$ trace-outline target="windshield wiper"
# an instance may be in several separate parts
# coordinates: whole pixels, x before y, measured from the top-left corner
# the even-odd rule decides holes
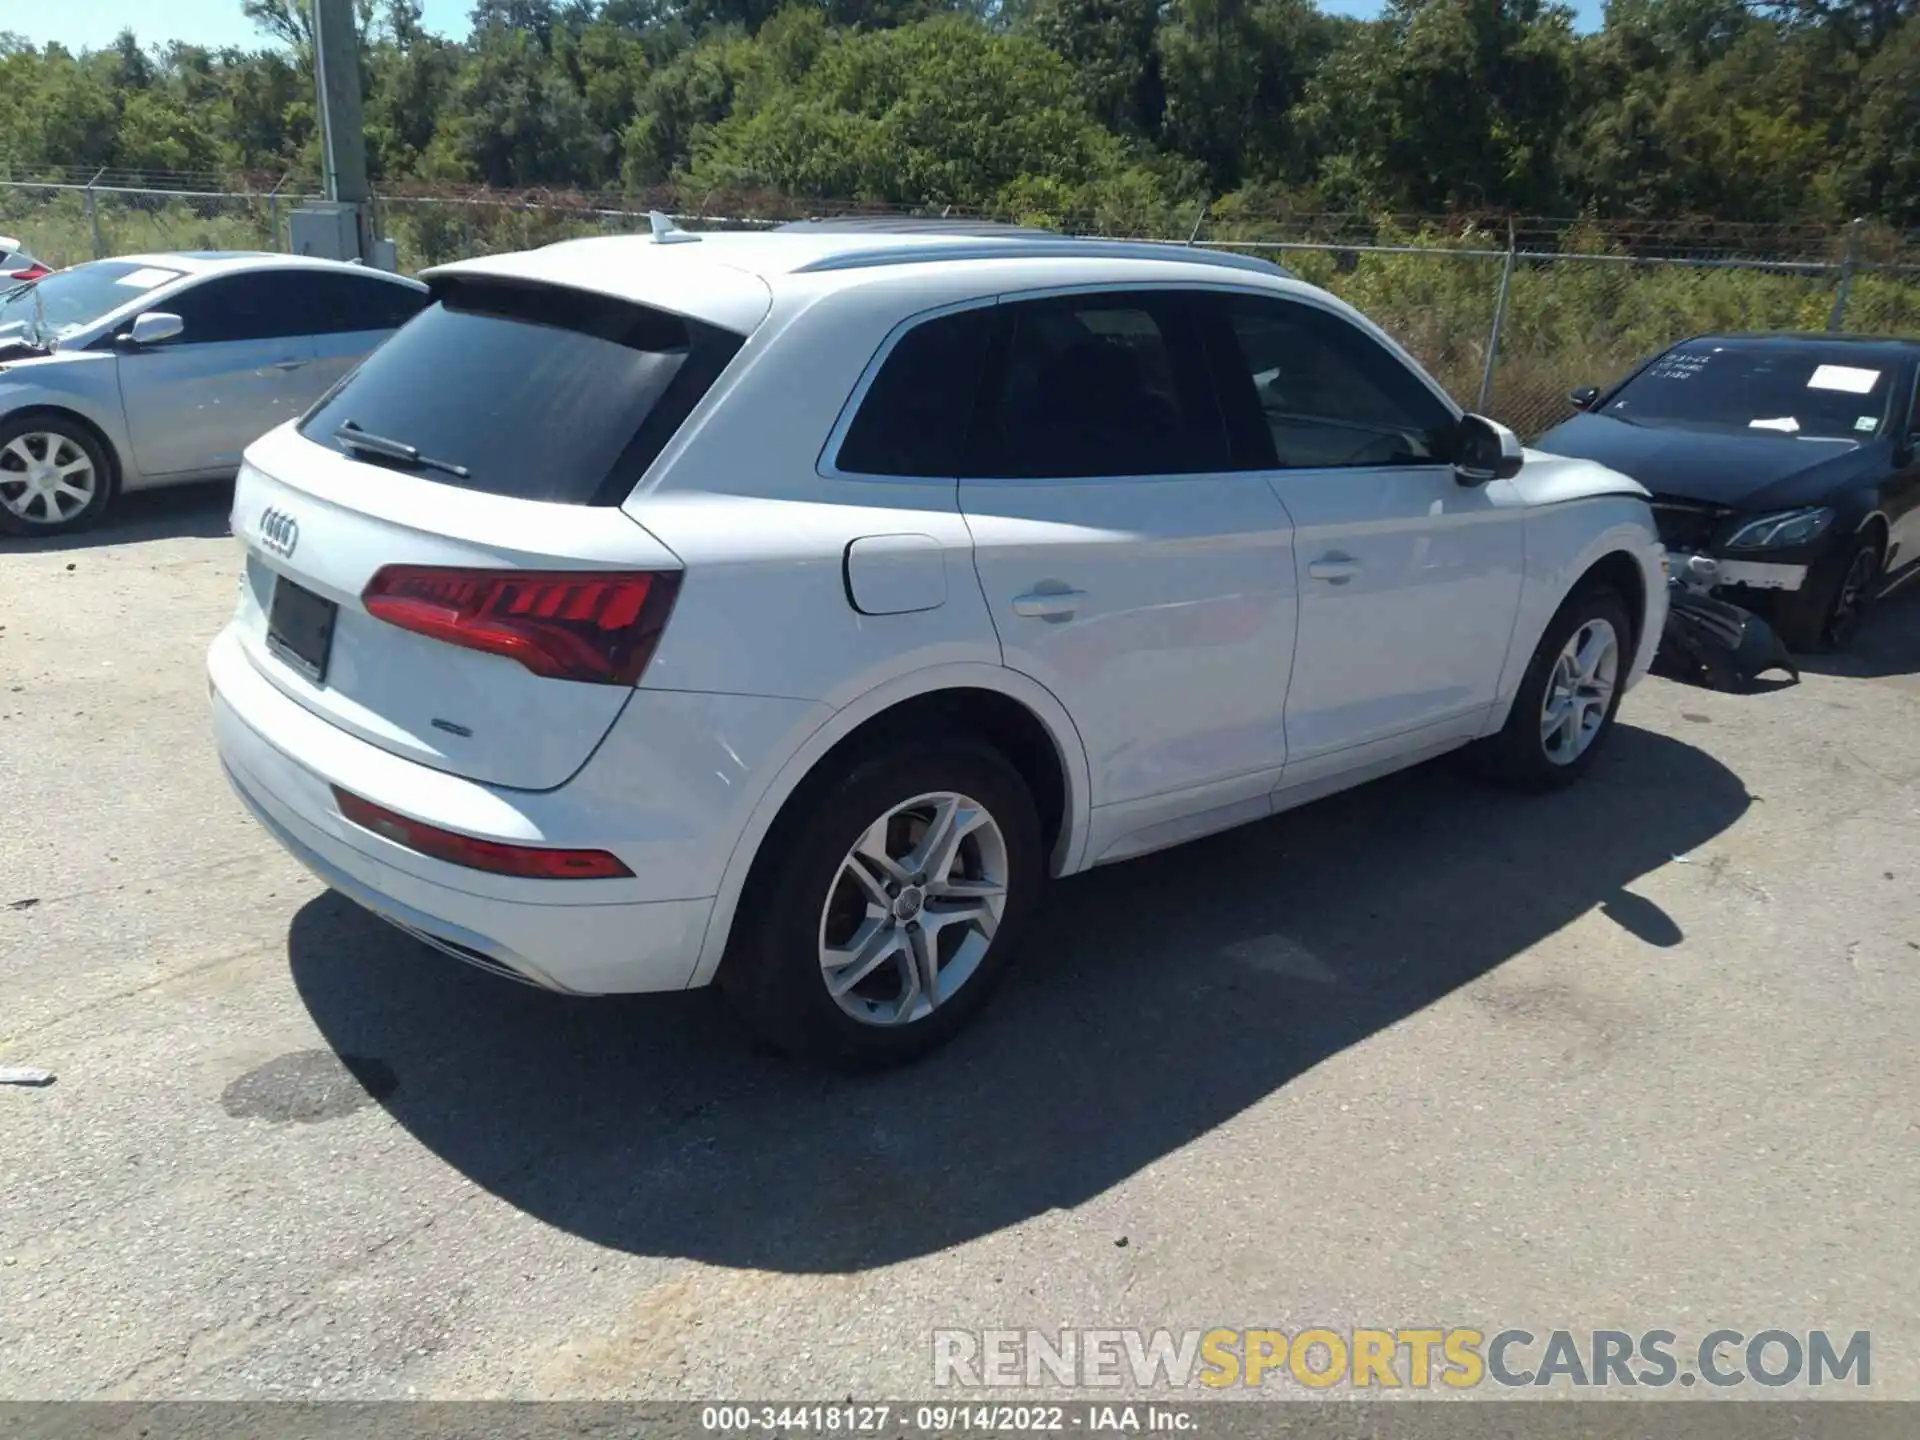
[[[363,430],[355,421],[347,420],[334,431],[334,438],[350,449],[415,466],[439,470],[462,479],[470,478],[471,473],[468,468],[457,463],[425,456],[415,446]]]

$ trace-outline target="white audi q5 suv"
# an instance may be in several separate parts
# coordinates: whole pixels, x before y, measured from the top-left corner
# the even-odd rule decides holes
[[[1642,489],[1603,466],[1524,451],[1510,431],[1461,410],[1393,341],[1345,304],[1262,261],[1201,250],[968,228],[818,224],[759,234],[686,234],[657,219],[652,236],[579,240],[427,271],[434,302],[309,411],[248,449],[232,515],[247,565],[237,612],[209,654],[214,732],[232,786],[268,831],[333,888],[435,947],[502,974],[570,994],[657,991],[720,983],[753,1026],[788,1051],[840,1066],[892,1062],[924,1053],[973,1017],[1016,950],[1048,880],[1254,820],[1462,746],[1523,787],[1562,786],[1587,770],[1654,650],[1666,608],[1661,551]]]

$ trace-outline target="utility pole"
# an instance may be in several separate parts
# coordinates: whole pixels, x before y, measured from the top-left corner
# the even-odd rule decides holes
[[[338,258],[370,258],[372,235],[360,78],[358,38],[355,29],[353,0],[312,0],[314,55],[322,142],[324,195],[328,201],[351,209],[354,255]]]

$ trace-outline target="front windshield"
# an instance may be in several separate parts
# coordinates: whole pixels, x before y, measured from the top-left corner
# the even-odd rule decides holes
[[[1814,439],[1868,439],[1880,434],[1886,423],[1897,373],[1884,358],[1839,346],[1738,345],[1706,341],[1679,346],[1654,361],[1597,412],[1639,424],[1687,426]]]
[[[0,296],[0,346],[12,340],[45,347],[90,325],[155,288],[179,278],[185,272],[131,261],[107,260],[56,272],[30,284],[19,286]]]

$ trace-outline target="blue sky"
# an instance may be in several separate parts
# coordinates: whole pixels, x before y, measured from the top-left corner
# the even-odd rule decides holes
[[[0,31],[16,32],[36,43],[56,41],[74,49],[109,45],[122,29],[132,27],[147,43],[178,39],[207,46],[259,44],[261,38],[241,14],[240,0],[127,0],[0,0]],[[425,0],[425,18],[429,27],[450,34],[465,32],[472,0]],[[1379,12],[1378,0],[1320,0],[1323,8],[1340,13],[1371,15]],[[1597,27],[1601,0],[1573,0],[1583,29]]]

